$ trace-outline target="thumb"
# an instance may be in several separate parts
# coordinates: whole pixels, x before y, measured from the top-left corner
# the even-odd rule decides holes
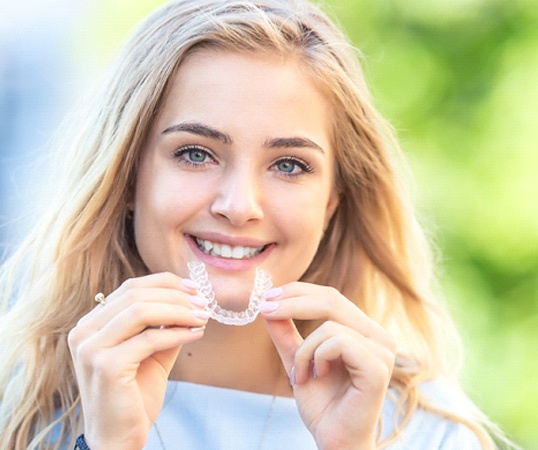
[[[273,342],[282,361],[288,376],[294,364],[295,353],[304,340],[298,331],[292,319],[278,320],[269,320],[264,317],[264,320],[266,327]]]

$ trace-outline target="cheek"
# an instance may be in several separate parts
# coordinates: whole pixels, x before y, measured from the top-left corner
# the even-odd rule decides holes
[[[195,187],[188,177],[178,174],[173,171],[165,169],[161,169],[140,178],[137,185],[137,189],[135,199],[135,212],[142,221],[146,219],[162,222],[166,222],[175,223],[201,202],[200,195],[200,190]]]
[[[307,205],[303,205],[299,208],[290,207],[282,211],[279,220],[278,225],[281,231],[280,241],[282,253],[279,253],[278,262],[272,273],[275,285],[281,285],[300,280],[311,264],[317,251],[322,235],[322,222],[318,214],[313,214],[309,209]]]
[[[199,197],[179,192],[168,191],[159,195],[147,197],[140,201],[135,206],[134,225],[135,223],[135,235],[138,246],[139,240],[148,239],[156,243],[159,241],[167,241],[174,238],[177,229],[187,222],[200,208]]]
[[[297,221],[303,222],[307,228],[314,230],[315,229],[323,230],[324,225],[328,211],[327,212],[331,192],[330,188],[325,187],[326,182],[320,182],[319,185],[313,186],[301,195],[296,197],[296,205],[290,205],[292,210],[297,216]]]
[[[324,227],[326,214],[326,209],[322,206],[324,202],[322,195],[301,195],[293,196],[288,194],[287,196],[282,196],[282,200],[273,205],[273,216],[286,236],[288,243],[296,244],[305,251],[308,249],[308,253],[314,253],[321,239]]]
[[[141,178],[138,184],[134,202],[134,233],[136,245],[141,258],[148,268],[152,271],[170,270],[169,266],[164,266],[171,261],[172,252],[178,249],[178,242],[181,238],[180,226],[184,225],[199,207],[199,197],[189,194],[189,190],[183,188],[161,176],[150,180]]]

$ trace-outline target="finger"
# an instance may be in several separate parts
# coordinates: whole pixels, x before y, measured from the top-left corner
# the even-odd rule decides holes
[[[168,328],[166,329],[149,329],[114,348],[115,357],[123,353],[130,355],[129,361],[137,363],[151,357],[161,364],[167,377],[175,361],[182,345],[193,342],[200,339],[204,334],[203,327],[194,332],[186,328]]]
[[[104,306],[107,306],[125,293],[131,291],[136,291],[137,289],[152,288],[161,288],[177,290],[193,295],[197,295],[198,284],[190,279],[183,279],[172,273],[165,272],[134,278],[130,278],[126,280],[113,292],[106,296],[104,302],[92,309],[82,320],[83,321],[97,314],[102,310]]]
[[[100,304],[103,306],[109,306],[119,299],[125,298],[126,294],[130,293],[129,298],[134,294],[147,290],[159,290],[161,289],[187,293],[185,294],[196,295],[198,286],[197,283],[189,279],[183,279],[171,273],[165,272],[134,278],[130,278],[126,280],[114,291],[105,297],[105,302]],[[100,311],[104,308],[95,308],[94,310]],[[147,291],[146,296],[152,292]]]
[[[295,354],[297,350],[304,341],[297,329],[294,323],[290,318],[286,320],[265,320],[266,327],[285,368],[287,374],[289,377],[294,364]]]
[[[296,380],[298,384],[306,382],[313,373],[317,376],[324,376],[329,372],[333,362],[340,360],[352,379],[361,376],[373,379],[380,379],[391,373],[395,355],[391,350],[371,339],[367,338],[354,330],[334,322],[326,322],[307,337],[302,346],[297,350],[295,358]]]
[[[306,283],[296,282],[281,287],[274,290],[278,295],[269,297],[262,306],[261,313],[268,320],[278,320],[289,319],[315,321],[334,321],[354,329],[367,337],[371,337],[388,345],[390,339],[383,327],[378,323],[369,317],[358,307],[334,288]]]
[[[83,318],[79,323],[82,325],[86,325],[94,331],[98,330],[112,320],[112,318],[137,304],[143,303],[156,305],[157,304],[182,305],[191,309],[198,308],[204,308],[207,304],[207,299],[200,296],[187,293],[173,288],[150,287],[130,290],[120,294],[116,292],[110,296],[110,300],[107,299],[107,303],[105,307],[97,307],[88,315]]]
[[[329,359],[321,358],[321,354],[316,352],[329,340],[337,336],[340,341],[343,341],[343,335],[352,330],[339,324],[326,322],[310,334],[296,352],[294,362],[296,383],[299,384],[305,383],[312,376],[322,376],[328,373],[330,362],[337,358],[337,356],[333,359]]]
[[[198,309],[193,309],[177,305],[163,304],[154,304],[139,302],[122,311],[111,319],[98,333],[101,337],[101,347],[110,347],[115,346],[128,339],[150,328],[198,328],[204,326],[207,322],[210,316],[210,312]]]
[[[130,376],[137,373],[137,366],[152,355],[161,366],[164,374],[168,375],[183,344],[199,340],[203,335],[203,330],[193,332],[186,328],[165,328],[163,329],[148,329],[141,333],[136,335],[116,346],[109,348],[102,348],[99,337],[93,336],[87,339],[73,350],[76,356],[75,360],[80,361],[90,372],[98,374],[103,380],[114,379],[124,376],[124,372]]]
[[[356,389],[361,390],[368,389],[370,390],[387,389],[394,366],[394,357],[374,346],[370,340],[358,341],[349,336],[333,336],[318,346],[314,354],[314,366],[318,377],[326,376],[330,372],[334,362],[341,361],[350,378]],[[356,349],[362,345],[363,357],[359,359],[359,354]]]
[[[170,273],[162,273],[158,274],[154,274],[143,277],[126,280],[119,288],[106,297],[106,306],[110,306],[116,302],[121,300],[130,299],[135,301],[143,295],[149,298],[161,298],[158,294],[161,292],[168,292],[170,296],[174,293],[181,293],[183,297],[186,295],[198,295],[197,284],[188,279],[182,279]],[[169,301],[175,301],[172,299]]]
[[[134,289],[154,287],[167,288],[181,290],[191,293],[195,293],[198,286],[196,282],[187,278],[182,278],[170,272],[164,272],[160,273],[156,273],[134,278],[130,278],[124,281],[115,292],[120,293]]]
[[[311,284],[307,283],[296,282],[280,287],[280,294],[276,297],[269,296],[266,300],[267,304],[272,306],[265,306],[262,311],[266,317],[270,317],[276,319],[282,319],[290,317],[299,320],[333,320],[343,323],[347,322],[348,326],[350,326],[357,322],[357,319],[366,320],[371,320],[358,307],[345,297],[337,290],[331,287]]]

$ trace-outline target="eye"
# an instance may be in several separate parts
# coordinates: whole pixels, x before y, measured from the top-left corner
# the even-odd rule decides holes
[[[276,164],[276,168],[280,171],[286,173],[293,173],[296,168],[297,165],[293,162],[288,160],[283,160],[285,161],[281,161]]]
[[[180,163],[190,166],[195,167],[203,167],[209,163],[216,162],[212,156],[209,151],[201,147],[195,146],[187,146],[178,149],[174,152],[174,156],[178,159]]]
[[[312,168],[309,164],[302,160],[298,158],[294,157],[287,157],[276,161],[273,165],[274,170],[286,176],[294,177],[313,172]]]

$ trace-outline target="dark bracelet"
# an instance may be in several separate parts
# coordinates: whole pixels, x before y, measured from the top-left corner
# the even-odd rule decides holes
[[[85,443],[84,434],[81,434],[76,440],[75,447],[74,445],[74,450],[90,450],[90,449],[86,442]]]

